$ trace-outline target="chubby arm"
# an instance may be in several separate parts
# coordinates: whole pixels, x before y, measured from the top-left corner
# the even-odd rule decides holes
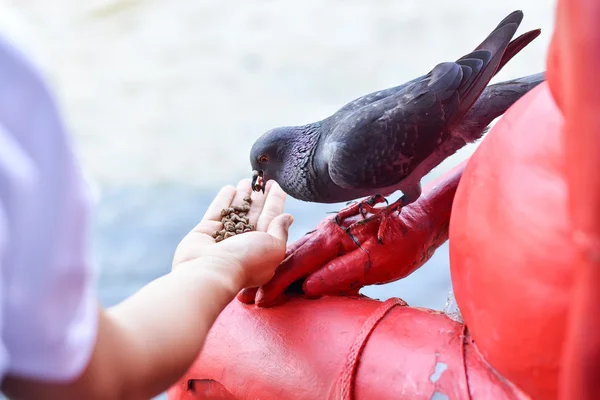
[[[80,376],[72,382],[52,383],[10,376],[3,384],[2,390],[11,398],[28,399],[148,399],[164,391],[186,372],[200,351],[208,331],[221,311],[242,288],[257,286],[269,280],[278,264],[283,260],[291,216],[282,214],[286,194],[276,185],[267,186],[266,196],[256,193],[249,215],[250,220],[256,224],[257,230],[216,243],[210,234],[220,227],[220,210],[232,204],[239,204],[244,196],[251,193],[249,181],[244,180],[236,188],[226,187],[219,193],[200,224],[185,237],[176,251],[172,272],[152,282],[117,306],[99,312],[97,340],[89,363]]]
[[[237,289],[244,286],[233,277],[208,266],[199,272],[189,268],[182,268],[152,282],[126,301],[108,310],[100,310],[97,339],[91,360],[82,375],[73,382],[57,383],[41,382],[23,378],[8,378],[2,388],[10,398],[35,399],[149,399],[165,390],[183,374],[199,352],[207,332],[219,313],[234,297]]]

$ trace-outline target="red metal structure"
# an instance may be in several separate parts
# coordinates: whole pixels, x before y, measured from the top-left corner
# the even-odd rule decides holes
[[[359,225],[350,230],[361,247],[341,228],[326,218],[313,233],[290,246],[289,255],[271,282],[259,290],[245,291],[224,310],[213,327],[195,364],[169,392],[169,399],[452,399],[600,399],[600,196],[600,84],[600,3],[593,0],[558,0],[555,30],[548,58],[548,80],[517,102],[490,131],[472,158],[425,188],[421,198],[392,217],[383,245],[376,243],[377,222]],[[449,236],[453,289],[466,324],[457,323],[440,312],[410,307],[397,298],[381,302],[355,295],[362,286],[399,279],[418,269]],[[279,295],[297,278],[304,278],[303,295]]]

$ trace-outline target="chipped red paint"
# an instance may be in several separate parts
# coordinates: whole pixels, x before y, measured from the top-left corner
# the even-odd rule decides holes
[[[186,382],[191,379],[211,379],[221,383],[238,399],[284,400],[347,399],[408,399],[431,398],[436,392],[450,399],[470,399],[470,393],[481,399],[525,399],[512,386],[493,371],[482,358],[462,325],[437,312],[398,305],[387,307],[385,303],[366,298],[325,297],[314,300],[293,297],[284,306],[269,308],[246,305],[236,300],[229,304],[212,328],[200,357],[180,382]],[[209,399],[200,392],[191,397],[186,385],[180,383],[169,390],[169,399]],[[361,351],[352,353],[358,342]],[[368,330],[370,335],[359,334]]]

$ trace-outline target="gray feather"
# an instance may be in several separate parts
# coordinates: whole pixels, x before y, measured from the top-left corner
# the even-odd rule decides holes
[[[397,190],[410,193],[412,202],[420,193],[420,179],[436,166],[467,143],[479,139],[489,124],[523,95],[545,79],[542,73],[493,85],[487,86],[492,77],[515,55],[540,34],[538,30],[528,32],[511,41],[523,17],[522,11],[515,11],[505,18],[474,50],[455,61],[440,63],[428,73],[399,86],[371,93],[351,101],[331,116],[319,122],[297,127],[277,128],[263,135],[255,143],[251,151],[252,168],[261,171],[266,179],[275,179],[290,196],[301,200],[326,203],[346,201],[374,194],[388,195]],[[265,163],[258,162],[263,154],[270,160]]]

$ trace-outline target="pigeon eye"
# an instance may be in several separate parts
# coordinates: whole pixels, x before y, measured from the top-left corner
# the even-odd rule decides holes
[[[259,158],[259,162],[262,163],[266,163],[268,161],[268,157],[265,155],[261,155]]]

